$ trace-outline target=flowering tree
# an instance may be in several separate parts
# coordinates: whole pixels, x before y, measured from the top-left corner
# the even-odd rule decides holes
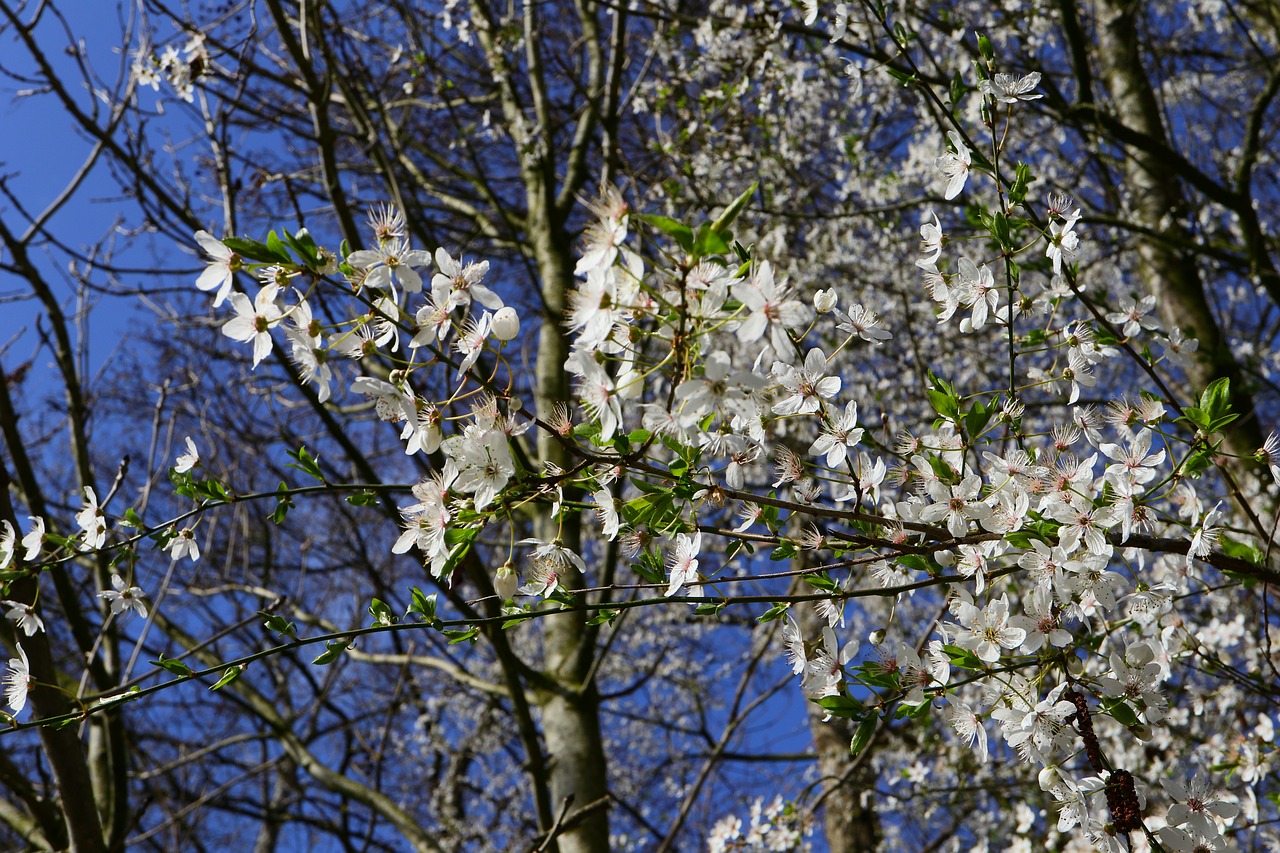
[[[1105,849],[1221,849],[1265,845],[1276,792],[1269,784],[1275,439],[1263,439],[1270,395],[1246,393],[1242,363],[1265,379],[1272,368],[1236,357],[1209,309],[1204,264],[1250,272],[1257,287],[1224,304],[1224,326],[1275,312],[1270,244],[1249,177],[1273,128],[1266,84],[1249,111],[1232,191],[1180,161],[1179,174],[1234,216],[1241,249],[1216,250],[1170,216],[1185,202],[1161,180],[1161,159],[1173,153],[1149,83],[1145,90],[1132,10],[1099,4],[1097,54],[1115,112],[1071,110],[1092,100],[1089,47],[1070,3],[1057,11],[1061,41],[1048,41],[1075,62],[1076,98],[1028,67],[1015,29],[964,38],[970,64],[929,52],[950,23],[876,7],[834,9],[834,41],[867,58],[852,67],[869,101],[902,97],[895,87],[908,84],[932,157],[896,143],[880,150],[914,168],[935,210],[897,221],[849,220],[882,257],[851,268],[885,277],[880,294],[841,283],[840,270],[866,248],[839,246],[842,224],[797,226],[820,205],[789,199],[809,188],[848,204],[903,177],[884,172],[841,183],[826,171],[872,152],[878,135],[846,143],[846,159],[812,158],[818,179],[789,186],[809,133],[829,134],[831,105],[807,111],[808,81],[842,59],[832,49],[782,64],[769,58],[783,45],[812,45],[819,13],[780,11],[761,29],[713,13],[697,22],[651,8],[640,32],[658,46],[666,74],[626,72],[630,11],[580,6],[563,31],[535,10],[443,12],[412,64],[383,82],[475,134],[458,161],[423,153],[383,166],[393,203],[373,208],[363,228],[343,187],[336,124],[349,121],[353,138],[392,126],[393,103],[353,88],[377,76],[328,74],[348,44],[318,17],[291,21],[279,4],[266,5],[296,73],[275,84],[303,92],[323,188],[337,225],[285,226],[277,213],[254,239],[195,228],[191,240],[208,262],[193,284],[210,296],[222,352],[238,344],[249,376],[271,375],[275,384],[219,389],[231,419],[253,418],[254,464],[216,467],[201,455],[231,430],[186,441],[170,472],[180,515],[100,501],[86,455],[78,504],[58,516],[21,472],[18,493],[31,522],[4,508],[14,658],[5,674],[16,729],[38,728],[62,796],[60,816],[39,808],[34,786],[9,824],[35,844],[97,849],[123,842],[127,786],[106,772],[126,756],[124,717],[200,680],[233,698],[277,748],[263,753],[262,779],[307,777],[327,795],[360,804],[359,833],[420,849],[532,841],[532,848],[676,845],[734,733],[771,690],[752,679],[776,657],[810,701],[821,780],[792,806],[727,817],[707,832],[718,849],[802,845],[806,816],[824,804],[831,847],[973,845],[1064,847],[1082,838]],[[656,793],[609,781],[623,775],[601,714],[641,684],[646,700],[672,704],[664,723],[685,720],[708,687],[734,690],[725,673],[693,678],[690,685],[665,670],[665,655],[705,668],[721,633],[747,651],[726,722],[680,790]],[[488,781],[530,803],[527,817],[481,810],[498,840],[481,841],[465,824],[481,797],[445,790],[429,806],[408,799],[415,778],[349,750],[340,766],[318,729],[362,733],[333,688],[367,691],[389,729],[413,717],[440,730],[386,743],[522,751]],[[260,569],[259,576],[219,578],[253,604],[221,601],[243,630],[221,645],[191,630],[203,619],[151,607],[137,574],[146,538],[180,562],[217,555]],[[40,590],[94,561],[104,653],[92,689],[60,691]],[[1135,199],[1123,228],[1091,244],[1083,204],[1065,191],[1106,200],[1113,169],[1100,142],[1094,150],[1102,175],[1065,181],[1058,156],[1026,141],[1067,113],[1091,133],[1136,150],[1118,158]],[[232,52],[208,39],[139,55],[133,80],[172,88],[179,98],[216,97],[200,79]],[[304,606],[281,601],[279,549],[320,550],[328,590],[354,586],[368,617],[354,626],[322,593]],[[433,238],[438,218],[396,178],[408,171],[492,251],[492,264]],[[147,686],[129,684],[113,661],[146,637],[109,630],[131,617],[145,617],[165,636]],[[654,163],[621,142],[623,84],[659,129]],[[281,795],[261,799],[263,843],[276,843],[286,824],[311,819],[319,832],[350,838]],[[466,719],[418,697],[414,669],[439,673],[466,693]],[[575,246],[576,196],[598,172],[608,177]],[[537,300],[495,281],[522,258],[537,285]],[[763,121],[772,82],[792,81],[782,122]],[[235,211],[232,154],[215,143],[215,171]],[[71,726],[86,721],[114,750],[84,752]],[[91,619],[64,614],[83,651],[99,645]],[[222,533],[220,513],[247,527],[268,517],[281,532]],[[662,180],[665,164],[689,159],[701,181]],[[857,787],[901,769],[876,804]],[[458,762],[435,781],[464,787],[475,771]],[[297,711],[296,683],[312,684],[317,711]],[[454,79],[491,78],[455,104]],[[364,668],[397,667],[397,678],[365,681]],[[554,54],[585,76],[547,74]],[[758,67],[764,83],[731,79],[735,68]],[[905,259],[892,253],[916,233],[921,247]],[[680,194],[734,186],[693,204]],[[506,740],[485,726],[502,719],[516,731]],[[72,434],[84,446],[84,418],[71,411]]]

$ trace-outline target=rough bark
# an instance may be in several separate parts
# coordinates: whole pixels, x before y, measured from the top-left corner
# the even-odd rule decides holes
[[[1128,145],[1122,168],[1131,201],[1132,217],[1138,231],[1137,246],[1142,282],[1156,298],[1157,309],[1165,328],[1181,327],[1199,340],[1199,348],[1187,371],[1192,391],[1198,392],[1217,379],[1226,378],[1231,384],[1233,409],[1242,417],[1226,431],[1224,449],[1239,456],[1250,456],[1261,444],[1263,438],[1255,408],[1244,377],[1216,321],[1195,257],[1188,249],[1195,243],[1186,223],[1189,209],[1181,180],[1157,149],[1171,146],[1156,93],[1143,65],[1137,21],[1138,4],[1121,0],[1102,0],[1096,5],[1098,45],[1095,52],[1100,77],[1110,96],[1110,107],[1119,123],[1158,144],[1156,148]],[[1229,464],[1234,473],[1243,473],[1244,465]]]

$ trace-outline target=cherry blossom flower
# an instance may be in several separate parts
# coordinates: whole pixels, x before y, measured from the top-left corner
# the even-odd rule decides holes
[[[946,526],[951,535],[957,538],[964,536],[968,530],[969,519],[982,520],[990,514],[991,508],[978,501],[982,482],[978,475],[968,475],[959,484],[948,486],[935,479],[927,484],[927,492],[935,502],[921,510],[920,519],[928,524],[945,520]],[[924,465],[929,470],[927,460]]]
[[[419,293],[422,289],[422,278],[416,269],[430,267],[431,257],[426,251],[411,249],[409,241],[401,239],[390,239],[379,243],[376,249],[356,250],[347,257],[347,263],[362,276],[362,286],[391,292],[398,281],[407,293]]]
[[[855,304],[850,307],[848,314],[836,310],[835,314],[838,320],[837,329],[872,344],[876,345],[893,337],[888,330],[877,328],[881,321],[878,314],[874,311],[867,309],[860,304]]]
[[[1018,648],[1026,639],[1026,630],[1009,625],[1009,604],[1007,594],[988,603],[982,610],[973,605],[961,602],[957,616],[962,630],[956,634],[956,645],[972,651],[984,662],[993,663],[999,660],[1002,648],[1010,650]]]
[[[174,470],[178,473],[185,473],[191,470],[199,464],[199,453],[193,440],[189,435],[185,439],[187,451],[179,455],[175,461]]]
[[[947,720],[965,745],[976,749],[981,762],[986,763],[989,758],[987,733],[980,715],[966,703],[950,697],[946,714]]]
[[[1015,104],[1019,101],[1028,101],[1042,98],[1043,94],[1033,92],[1041,79],[1040,72],[1031,72],[1021,77],[1006,73],[997,73],[990,79],[980,80],[979,85],[980,92],[998,103]]]
[[[954,199],[963,190],[969,174],[971,162],[971,153],[957,132],[953,130],[948,132],[947,136],[951,143],[953,150],[948,151],[937,158],[937,167],[949,181],[944,194],[946,200]]]
[[[185,527],[176,531],[166,547],[171,559],[175,561],[179,560],[186,556],[193,562],[198,561],[200,557],[199,545],[196,541],[193,528]]]
[[[442,442],[441,449],[457,472],[454,483],[460,491],[472,494],[474,507],[478,511],[485,509],[516,473],[515,466],[506,437],[495,430],[486,430],[474,425],[469,425],[461,436],[450,436]]]
[[[148,615],[148,610],[144,600],[145,595],[140,587],[129,585],[122,576],[113,573],[111,578],[114,589],[99,591],[98,596],[108,603],[112,614],[116,615],[131,611],[144,618]]]
[[[590,353],[579,350],[571,354],[565,365],[566,369],[580,378],[579,392],[585,410],[591,419],[599,421],[601,429],[600,442],[605,443],[611,441],[622,421],[621,401],[615,390],[614,380],[610,378],[604,368]]]
[[[792,298],[790,288],[776,284],[771,264],[767,260],[758,264],[750,281],[736,281],[732,287],[733,294],[749,313],[737,328],[737,337],[744,343],[753,343],[769,332],[768,342],[776,359],[788,362],[794,358],[791,338],[787,329],[800,329],[811,319],[812,309],[804,303]]]
[[[601,532],[608,540],[613,541],[619,532],[620,521],[613,495],[608,489],[601,489],[593,492],[592,496],[597,506],[597,515],[601,525]]]
[[[257,366],[272,350],[271,326],[282,318],[282,311],[275,302],[280,287],[274,284],[263,286],[252,302],[244,293],[234,293],[230,295],[231,304],[237,315],[222,326],[222,333],[233,340],[253,344],[253,368]]]
[[[489,261],[469,262],[464,266],[443,248],[437,248],[435,255],[436,265],[439,271],[432,278],[432,290],[436,303],[445,305],[448,310],[460,307],[469,308],[473,300],[488,309],[497,310],[504,306],[501,298],[481,282],[489,269]]]
[[[1188,783],[1177,777],[1161,779],[1161,785],[1169,796],[1175,801],[1166,814],[1168,825],[1175,827],[1189,826],[1190,830],[1204,836],[1217,836],[1218,830],[1215,819],[1229,820],[1239,815],[1239,807],[1222,799],[1203,774],[1197,772]]]
[[[1070,748],[1075,738],[1075,732],[1065,724],[1066,718],[1076,712],[1076,706],[1072,702],[1059,698],[1068,685],[1063,683],[1052,689],[1046,697],[1028,710],[1012,707],[997,708],[992,713],[992,717],[1002,721],[1002,733],[1009,745],[1017,749],[1024,760],[1038,759],[1047,760],[1054,750],[1065,750]]]
[[[14,623],[15,631],[21,630],[27,636],[31,636],[40,631],[46,630],[43,621],[36,611],[33,605],[10,600],[2,600],[0,604],[6,608],[5,618]]]
[[[36,561],[39,557],[41,552],[46,528],[44,519],[40,517],[29,517],[33,527],[22,538],[21,543],[24,550],[23,559],[28,562]]]
[[[17,536],[12,525],[6,520],[0,520],[0,570],[8,568],[16,554]]]
[[[922,244],[922,256],[916,260],[916,265],[924,270],[934,267],[940,257],[942,249],[942,244],[945,238],[940,221],[933,209],[927,209],[924,214],[924,221],[920,228]],[[932,222],[928,221],[928,217],[932,217]]]
[[[86,486],[83,491],[85,496],[85,506],[75,515],[75,520],[84,535],[78,545],[79,549],[83,551],[95,550],[100,548],[104,545],[106,537],[106,522],[105,515],[99,506],[96,495],[92,487]]]
[[[786,393],[773,405],[773,412],[782,415],[806,414],[818,411],[822,399],[829,399],[839,392],[841,385],[840,376],[826,376],[827,358],[821,349],[812,348],[806,356],[803,366],[799,368],[780,361],[773,364],[773,375]]]
[[[1157,298],[1153,295],[1148,295],[1136,301],[1128,297],[1121,297],[1120,302],[1120,311],[1108,313],[1105,318],[1113,324],[1122,325],[1122,333],[1127,339],[1136,335],[1142,330],[1154,330],[1159,328],[1158,324],[1148,316],[1154,309]]]
[[[669,597],[675,594],[684,586],[690,586],[689,595],[696,596],[704,596],[704,589],[698,581],[698,556],[701,544],[701,532],[690,535],[683,533],[676,534],[675,549],[668,562],[669,576],[669,584],[663,596]]]
[[[1064,648],[1072,641],[1072,634],[1061,627],[1059,615],[1054,612],[1054,603],[1051,593],[1046,589],[1036,588],[1022,601],[1027,615],[1011,617],[1010,624],[1026,631],[1026,637],[1020,648],[1024,653],[1033,654],[1048,646]]]
[[[14,644],[19,657],[9,659],[8,663],[9,667],[3,678],[6,702],[14,715],[20,713],[26,706],[29,690],[34,682],[31,676],[29,662],[26,654],[20,644]]]
[[[1145,710],[1145,716],[1149,722],[1158,722],[1163,718],[1168,706],[1167,701],[1157,692],[1157,686],[1162,679],[1162,666],[1154,660],[1155,654],[1148,642],[1132,644],[1126,648],[1123,656],[1113,653],[1109,656],[1112,674],[1098,678],[1098,686],[1103,695],[1114,698],[1123,698],[1141,701]]]
[[[1051,261],[1054,275],[1060,275],[1064,261],[1069,264],[1075,260],[1079,244],[1079,236],[1074,230],[1081,212],[1077,210],[1067,215],[1061,222],[1055,221],[1050,223],[1045,254]]]
[[[844,677],[844,668],[856,656],[859,647],[857,642],[851,642],[840,648],[833,629],[829,626],[823,629],[823,645],[807,663],[802,682],[802,689],[809,698],[818,698],[835,695],[839,692],[839,686]]]
[[[808,662],[804,642],[798,625],[792,616],[788,615],[783,626],[783,639],[786,652],[786,659],[794,675],[799,675],[805,671]]]
[[[849,449],[855,447],[862,438],[864,430],[857,427],[858,413],[856,401],[850,401],[839,414],[832,419],[824,421],[821,432],[809,448],[809,453],[826,457],[826,465],[830,468],[836,468],[844,463]]]
[[[219,307],[231,293],[234,279],[234,273],[241,268],[241,258],[223,243],[207,232],[202,230],[195,233],[196,241],[211,259],[208,265],[198,278],[196,284],[197,288],[203,291],[216,291],[213,303],[214,308]]]

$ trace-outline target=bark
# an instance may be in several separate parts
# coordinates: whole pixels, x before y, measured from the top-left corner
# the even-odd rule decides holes
[[[857,758],[851,756],[850,747],[855,727],[849,720],[835,717],[823,723],[824,711],[816,704],[808,703],[808,722],[818,760],[825,834],[830,853],[863,853],[877,849],[879,837],[878,819],[867,794],[875,788],[875,774],[865,753]],[[802,636],[807,638],[819,636],[826,622],[818,616],[811,604],[797,608]]]
[[[1263,438],[1254,404],[1240,369],[1215,319],[1194,254],[1189,249],[1195,242],[1186,224],[1189,210],[1181,178],[1159,151],[1170,148],[1169,138],[1155,90],[1143,66],[1136,15],[1139,5],[1125,0],[1102,0],[1096,5],[1098,44],[1095,54],[1100,78],[1110,95],[1110,106],[1122,126],[1157,144],[1128,146],[1122,169],[1131,199],[1132,217],[1140,235],[1136,239],[1142,282],[1157,299],[1157,309],[1165,328],[1181,327],[1199,340],[1199,348],[1187,371],[1194,394],[1219,378],[1230,380],[1233,410],[1242,417],[1226,431],[1224,450],[1247,458],[1261,445]],[[1249,465],[1227,463],[1238,481]]]

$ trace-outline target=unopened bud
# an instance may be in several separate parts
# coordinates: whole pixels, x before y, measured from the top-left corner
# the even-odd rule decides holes
[[[503,306],[493,316],[491,328],[496,338],[504,342],[512,340],[519,334],[520,322],[518,315],[514,309],[509,306]]]
[[[819,290],[814,294],[813,301],[813,305],[816,311],[820,314],[828,313],[836,307],[838,299],[836,291],[833,287],[832,289]]]
[[[520,580],[508,562],[497,569],[494,580],[494,586],[497,593],[504,601],[514,597]]]

